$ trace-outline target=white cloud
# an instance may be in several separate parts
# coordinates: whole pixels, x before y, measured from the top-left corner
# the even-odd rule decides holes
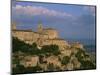
[[[39,6],[28,6],[16,5],[17,6],[13,7],[12,11],[13,9],[13,13],[19,14],[32,15],[41,15],[54,16],[66,16],[64,17],[68,16],[66,17],[72,17],[72,15],[68,13],[64,12],[57,11],[55,10],[51,10],[45,7]]]
[[[84,6],[84,10],[88,11],[88,12],[94,16],[95,16],[95,10],[96,12],[95,7],[96,6]]]

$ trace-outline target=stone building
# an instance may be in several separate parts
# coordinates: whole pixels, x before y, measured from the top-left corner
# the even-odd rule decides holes
[[[60,38],[59,38],[57,30],[56,30],[52,28],[43,28],[42,24],[39,24],[37,30],[38,31],[26,30],[20,30],[16,28],[16,24],[14,23],[13,22],[12,29],[12,36],[15,37],[16,37],[21,40],[25,42],[26,43],[27,43],[31,44],[35,42],[39,47],[42,47],[44,45],[49,45],[54,44],[59,46],[59,48],[63,49],[65,47],[69,46],[68,42],[67,42],[64,40]]]
[[[57,65],[57,67],[61,67],[61,62],[60,62],[58,57],[56,56],[51,56],[46,59],[47,60],[47,64],[53,64],[55,68]]]
[[[24,60],[19,61],[21,62],[19,63],[25,67],[33,67],[37,66],[37,65],[39,62],[39,57],[34,55],[35,56],[26,56],[22,59]]]
[[[84,48],[83,45],[78,42],[74,42],[73,44],[72,42],[72,47],[77,48],[83,49]]]

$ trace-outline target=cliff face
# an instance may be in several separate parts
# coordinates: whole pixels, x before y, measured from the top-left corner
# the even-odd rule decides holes
[[[93,69],[97,68],[95,66],[96,64],[92,62],[91,58],[89,54],[85,52],[85,50],[82,46],[82,49],[80,46],[78,47],[72,45],[69,47],[68,47],[61,49],[56,47],[58,46],[51,46],[47,45],[49,46],[45,46],[40,50],[39,51],[37,47],[36,51],[36,53],[34,49],[36,48],[36,46],[32,46],[35,47],[32,49],[32,53],[30,49],[29,48],[29,52],[24,52],[22,49],[22,51],[20,50],[13,53],[14,57],[13,55],[13,63],[15,59],[16,60],[20,63],[14,63],[13,66],[15,70],[17,66],[18,68],[17,64],[21,65],[25,68],[22,69],[28,69],[29,67],[32,68],[37,67],[42,68],[38,70],[38,69],[34,71],[37,72],[52,71],[59,71],[70,70],[74,70],[89,69]],[[55,52],[56,50],[56,54]],[[16,57],[17,55],[17,59]],[[32,71],[33,73],[33,70]]]

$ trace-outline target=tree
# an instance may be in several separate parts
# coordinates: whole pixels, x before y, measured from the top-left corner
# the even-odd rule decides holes
[[[82,61],[81,64],[81,69],[95,69],[97,67],[90,61]]]
[[[37,49],[37,44],[35,43],[33,43],[32,46],[33,49]]]
[[[84,51],[80,49],[79,51],[78,49],[78,51],[75,55],[81,63],[82,59],[83,60],[85,53]]]
[[[39,71],[43,70],[42,69],[41,67],[37,65],[38,66],[32,67],[27,67],[27,68],[22,65],[18,64],[16,68],[13,68],[13,74],[20,74],[29,73],[33,73]]]
[[[81,69],[92,69],[96,68],[96,67],[92,61],[90,60],[83,60],[86,58],[90,58],[90,56],[85,53],[86,52],[80,49],[75,56],[79,59],[78,60],[81,64]]]
[[[54,71],[55,67],[54,67],[53,63],[49,63],[47,67],[48,71]]]
[[[25,72],[25,67],[23,65],[17,64],[16,68],[11,69],[14,71],[12,71],[14,75],[15,74],[20,74]]]
[[[12,39],[12,43],[13,47],[12,45],[13,52],[18,52],[19,51],[27,53],[28,51],[31,47],[31,45],[27,44],[23,41],[22,41],[15,37],[12,37],[13,41]]]
[[[59,47],[56,45],[44,45],[41,50],[43,52],[41,53],[47,54],[48,53],[56,55],[60,54]]]
[[[61,61],[62,64],[64,65],[68,64],[68,63],[70,59],[70,57],[66,56],[65,55]]]

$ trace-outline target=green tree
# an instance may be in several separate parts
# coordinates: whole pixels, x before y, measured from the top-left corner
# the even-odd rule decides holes
[[[32,46],[33,49],[37,49],[37,44],[35,43],[33,43]]]
[[[68,63],[70,59],[70,57],[66,56],[65,55],[61,61],[62,64],[64,65],[68,64]]]
[[[12,70],[13,74],[20,74],[25,72],[25,67],[23,65],[17,64],[16,68],[13,68]]]
[[[59,52],[59,47],[56,45],[44,45],[41,50],[43,54],[44,53],[45,54],[50,53],[56,55],[57,55],[61,52]]]
[[[97,67],[90,61],[82,61],[81,64],[81,69],[95,69]]]
[[[22,41],[15,37],[11,38],[13,39],[12,42],[12,48],[13,52],[19,52],[17,51],[26,52],[26,54],[31,47],[31,45],[27,44],[23,41]]]
[[[75,55],[81,63],[82,59],[83,60],[85,53],[85,51],[84,51],[80,49],[79,51],[78,49],[78,51]]]

